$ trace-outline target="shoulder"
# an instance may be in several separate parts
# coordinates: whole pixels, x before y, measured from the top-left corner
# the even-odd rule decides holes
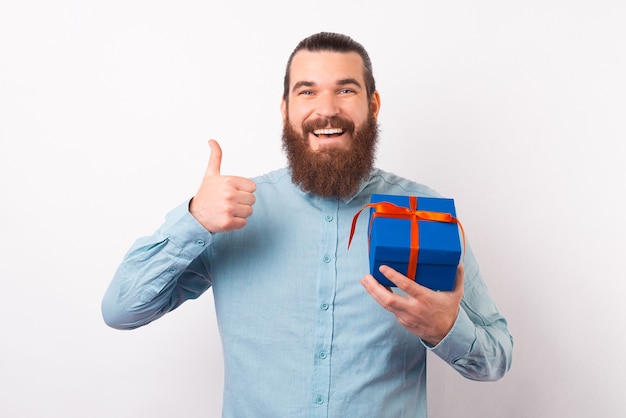
[[[258,176],[257,176],[252,179],[257,185],[276,185],[282,183],[291,183],[290,171],[286,168],[281,168]]]
[[[434,189],[428,186],[383,170],[377,168],[373,170],[367,187],[371,193],[392,194],[407,194],[426,197],[442,197],[442,195]]]
[[[263,196],[267,198],[274,198],[279,195],[281,199],[295,194],[299,195],[303,194],[298,187],[295,186],[292,181],[290,171],[286,168],[282,168],[257,176],[252,179],[256,185],[256,192],[257,196]]]

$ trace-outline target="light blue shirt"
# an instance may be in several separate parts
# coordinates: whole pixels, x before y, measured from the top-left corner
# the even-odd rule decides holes
[[[223,416],[235,418],[338,417],[426,417],[426,354],[429,349],[467,378],[478,380],[496,380],[510,368],[513,344],[506,321],[498,311],[488,292],[471,249],[467,248],[465,256],[465,293],[456,322],[446,337],[435,347],[429,346],[399,324],[393,315],[377,304],[359,283],[368,270],[367,216],[360,216],[350,251],[347,246],[353,215],[369,202],[372,193],[439,197],[432,189],[377,169],[350,200],[324,199],[304,192],[293,184],[286,168],[257,178],[256,205],[246,227],[229,233],[213,234],[206,231],[188,212],[188,201],[169,213],[165,222],[153,236],[139,239],[127,253],[104,297],[102,308],[105,322],[114,328],[131,329],[147,324],[212,287],[223,349],[225,374]]]

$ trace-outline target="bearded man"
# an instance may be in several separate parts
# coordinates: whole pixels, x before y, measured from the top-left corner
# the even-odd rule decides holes
[[[363,46],[343,34],[318,33],[301,41],[288,60],[281,111],[283,118],[283,146],[289,166],[253,179],[220,175],[222,153],[217,141],[210,140],[211,154],[204,179],[194,197],[171,212],[155,235],[138,240],[126,255],[103,299],[104,321],[114,328],[129,329],[143,326],[212,288],[223,348],[225,371],[223,417],[426,417],[426,355],[429,350],[466,377],[476,380],[497,380],[511,367],[512,341],[507,324],[490,297],[471,249],[467,247],[463,264],[458,267],[454,290],[435,293],[385,265],[380,271],[401,290],[395,293],[379,284],[368,272],[367,219],[361,219],[349,254],[346,247],[353,217],[369,201],[372,193],[440,197],[434,190],[374,167],[380,97],[376,89],[370,59]]]

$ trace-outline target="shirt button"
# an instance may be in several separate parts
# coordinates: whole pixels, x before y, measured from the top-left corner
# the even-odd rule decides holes
[[[319,405],[323,404],[324,402],[324,401],[323,397],[319,396],[317,396],[315,400],[315,402]]]
[[[326,255],[323,257],[323,261],[326,263],[330,263],[331,259],[332,258],[328,255]]]
[[[200,246],[204,246],[205,244],[204,240],[200,239],[199,238],[196,242],[196,244]]]
[[[327,353],[323,351],[319,353],[319,358],[324,359],[328,358],[327,357]]]
[[[331,222],[333,220],[333,216],[329,214],[328,213],[325,217],[325,219],[327,222]]]
[[[320,306],[321,309],[324,310],[328,310],[329,308],[329,304],[325,303],[322,303]]]

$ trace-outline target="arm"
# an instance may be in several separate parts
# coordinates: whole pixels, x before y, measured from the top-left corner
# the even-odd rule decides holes
[[[203,252],[210,243],[212,238],[211,234],[198,224],[188,212],[186,203],[177,208],[168,215],[164,224],[154,235],[137,240],[125,256],[105,294],[102,303],[102,312],[104,320],[111,327],[121,329],[133,329],[149,323],[176,308],[186,300],[196,298],[209,288],[208,260]]]
[[[240,177],[222,176],[220,170],[222,152],[217,141],[210,140],[211,154],[205,175],[198,191],[190,203],[176,209],[169,214],[164,225],[152,236],[138,240],[125,256],[105,294],[102,304],[102,312],[105,322],[112,327],[122,329],[133,329],[151,322],[179,306],[186,300],[196,298],[211,286],[207,254],[204,250],[212,242],[212,233],[231,231],[245,226],[255,200],[254,193],[256,186],[252,180]]]
[[[511,364],[513,341],[508,330],[506,320],[498,311],[479,272],[478,265],[468,246],[464,266],[459,266],[455,288],[452,292],[436,292],[419,285],[391,268],[383,266],[381,270],[385,276],[405,292],[406,296],[393,293],[381,285],[370,275],[365,276],[362,283],[371,296],[382,306],[394,314],[399,322],[412,333],[421,338],[425,346],[444,360],[465,377],[474,380],[498,380],[509,370]]]

